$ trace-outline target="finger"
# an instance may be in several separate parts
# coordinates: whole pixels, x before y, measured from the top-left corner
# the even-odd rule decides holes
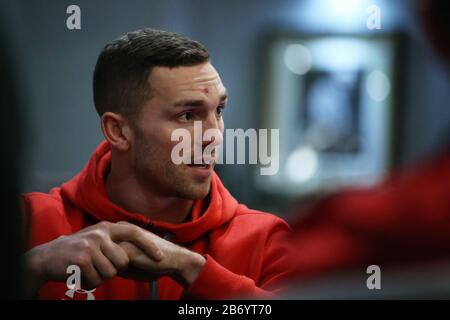
[[[154,260],[153,260],[147,256],[144,252],[132,243],[128,242],[120,242],[119,245],[127,254],[130,259],[131,263],[135,266],[143,267],[147,264],[154,262]]]
[[[138,258],[140,255],[144,255],[146,254],[132,243],[125,241],[122,242],[118,243],[119,247],[126,253],[130,260],[134,260]]]
[[[82,270],[82,289],[89,290],[93,289],[97,287],[102,283],[102,279],[96,269],[92,264],[87,264]]]
[[[111,237],[113,241],[127,241],[131,242],[141,249],[151,258],[157,261],[161,261],[163,257],[163,253],[160,249],[156,242],[159,238],[157,236],[137,226],[124,222],[120,222],[110,227]]]
[[[112,241],[104,241],[101,245],[101,250],[105,257],[114,265],[115,269],[119,272],[127,268],[128,265],[130,260],[129,256],[127,254],[124,249],[123,249],[117,244]]]
[[[135,267],[146,270],[150,270],[155,268],[157,263],[146,255],[144,252],[133,244],[129,242],[120,242],[119,245],[127,254],[130,258],[131,264]]]
[[[105,257],[101,251],[97,251],[93,254],[92,258],[93,264],[98,273],[101,277],[103,279],[110,279],[114,277],[117,273],[116,269],[109,259]]]

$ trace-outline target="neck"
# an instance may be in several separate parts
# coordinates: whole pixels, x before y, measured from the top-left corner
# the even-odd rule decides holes
[[[184,222],[188,216],[193,205],[194,201],[175,197],[164,197],[152,190],[150,190],[141,184],[135,177],[133,173],[125,170],[120,170],[118,166],[114,166],[112,160],[111,169],[105,181],[106,188],[109,199],[114,203],[129,212],[142,214],[146,216],[151,220],[158,221],[162,221],[176,224]]]

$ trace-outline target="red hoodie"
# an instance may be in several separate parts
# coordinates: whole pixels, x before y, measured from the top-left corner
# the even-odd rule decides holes
[[[245,297],[268,298],[273,297],[273,290],[280,289],[279,285],[287,275],[290,264],[286,239],[290,229],[283,220],[271,214],[249,209],[235,200],[222,184],[215,172],[212,177],[209,197],[194,202],[190,221],[180,224],[173,224],[157,221],[151,221],[142,214],[128,212],[108,200],[104,182],[104,178],[110,167],[110,151],[108,142],[103,142],[97,149],[84,169],[74,178],[48,193],[31,193],[23,195],[28,249],[50,241],[60,236],[74,233],[100,221],[128,221],[162,236],[171,235],[171,241],[205,256],[206,262],[197,279],[187,291],[169,277],[162,277],[157,282],[157,286],[145,282],[126,279],[117,276],[102,283],[94,292],[95,299],[149,299],[154,296],[156,287],[160,299],[178,299],[182,297],[189,299],[216,299],[232,297]],[[49,282],[40,289],[39,297],[43,299],[68,299],[65,294],[68,289],[65,282]]]

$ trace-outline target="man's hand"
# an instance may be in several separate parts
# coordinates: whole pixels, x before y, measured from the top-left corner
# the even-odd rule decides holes
[[[181,285],[186,288],[192,285],[203,267],[205,262],[205,258],[199,254],[188,250],[164,239],[148,231],[144,231],[146,239],[150,242],[155,243],[162,252],[163,259],[157,261],[151,258],[137,246],[130,242],[122,242],[118,244],[127,254],[130,260],[128,268],[119,275],[123,277],[146,281],[158,278],[163,275],[171,277]],[[122,221],[117,224],[126,225],[131,225]]]
[[[27,287],[31,298],[46,281],[64,281],[67,277],[66,270],[69,265],[78,265],[81,270],[83,289],[91,289],[97,287],[106,279],[110,279],[128,267],[130,259],[127,253],[118,243],[125,241],[134,245],[149,259],[157,263],[162,260],[161,242],[157,236],[150,237],[148,232],[143,229],[128,223],[117,223],[101,222],[71,235],[61,237],[32,249],[25,254],[25,263],[30,282]]]

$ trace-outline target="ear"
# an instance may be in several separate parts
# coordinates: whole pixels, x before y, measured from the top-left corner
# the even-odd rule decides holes
[[[111,112],[105,112],[101,118],[101,125],[103,133],[106,139],[110,144],[114,148],[121,151],[125,151],[129,149],[131,142],[132,136],[128,121],[126,118],[119,114]]]

